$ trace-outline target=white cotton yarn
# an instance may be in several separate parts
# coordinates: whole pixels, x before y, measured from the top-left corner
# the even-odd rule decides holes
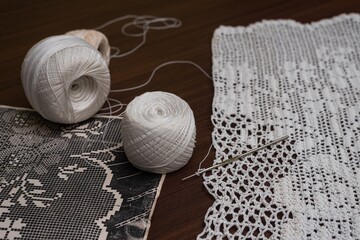
[[[21,75],[23,87],[29,102],[35,110],[45,118],[54,122],[68,124],[80,122],[89,118],[99,111],[107,99],[110,89],[110,76],[108,66],[111,58],[120,58],[129,55],[138,49],[145,43],[148,30],[153,29],[157,30],[180,27],[181,22],[173,18],[160,18],[152,16],[137,16],[129,15],[112,20],[96,28],[97,30],[115,22],[133,18],[131,22],[124,25],[122,32],[125,36],[142,37],[141,43],[134,48],[127,52],[121,53],[119,49],[114,54],[110,56],[110,46],[105,35],[95,30],[76,30],[68,32],[64,35],[49,37],[41,41],[32,47],[27,54],[22,65]],[[137,168],[150,172],[163,174],[175,171],[186,165],[192,155],[195,144],[196,130],[193,112],[186,102],[174,94],[162,92],[148,92],[134,99],[128,106],[125,112],[121,131],[125,152],[130,162]],[[198,65],[188,61],[171,61],[158,66],[145,84],[127,89],[113,90],[111,92],[119,92],[131,90],[144,86],[150,82],[155,72],[160,68],[167,65],[177,63],[185,63],[195,65],[207,75]],[[129,33],[125,30],[132,25],[141,29],[141,33]]]
[[[22,84],[28,100],[34,109],[45,118],[54,122],[69,124],[79,122],[87,119],[94,115],[103,105],[107,98],[110,88],[110,75],[106,60],[98,50],[82,39],[78,37],[66,35],[47,37],[35,45],[29,50],[23,62],[21,74]]]
[[[189,105],[179,97],[173,94],[164,92],[156,91],[158,92],[147,92],[137,97],[129,103],[124,115],[121,132],[124,145],[124,149],[128,159],[134,166],[142,170],[150,172],[163,174],[175,171],[186,165],[192,155],[195,144],[196,131],[194,115]]]

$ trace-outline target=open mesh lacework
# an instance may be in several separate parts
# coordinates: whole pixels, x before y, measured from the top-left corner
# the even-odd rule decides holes
[[[205,218],[205,228],[197,239],[360,239],[360,163],[359,159],[360,139],[360,102],[360,15],[350,14],[341,16],[311,24],[300,24],[293,21],[266,21],[246,27],[220,27],[215,31],[213,41],[213,75],[215,91],[212,120],[214,125],[213,142],[216,149],[216,163],[284,135],[291,136],[288,140],[236,162],[216,169],[204,177],[204,185],[215,199],[213,206],[209,209]]]
[[[33,111],[9,108],[0,106],[0,239],[19,239],[34,240],[63,239],[84,239],[88,240],[105,239],[125,240],[130,239],[145,239],[150,225],[150,217],[163,179],[161,175],[143,172],[137,169],[130,164],[121,148],[119,131],[122,119],[95,117],[80,123],[71,125],[63,125],[49,122]]]

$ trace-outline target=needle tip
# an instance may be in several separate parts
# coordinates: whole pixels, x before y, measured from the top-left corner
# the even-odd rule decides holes
[[[182,181],[186,180],[192,177],[196,176],[196,174],[192,174],[192,175],[186,177],[182,179]]]

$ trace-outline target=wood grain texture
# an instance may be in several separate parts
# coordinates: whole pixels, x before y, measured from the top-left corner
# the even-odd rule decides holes
[[[119,59],[114,59],[109,63],[113,89],[125,88],[138,85],[146,81],[155,67],[167,61],[178,60],[189,60],[197,63],[211,74],[211,41],[214,30],[221,25],[245,25],[265,19],[292,19],[302,22],[309,22],[331,17],[343,13],[360,12],[360,0],[314,0],[310,1],[296,0],[289,1],[283,0],[221,0],[213,1],[197,0],[169,1],[132,1],[116,0],[62,1],[58,0],[50,1],[41,0],[33,1],[0,1],[0,24],[2,31],[0,39],[0,105],[30,107],[21,85],[20,76],[21,64],[26,53],[36,42],[48,36],[61,34],[76,29],[91,29],[111,19],[128,14],[161,16],[179,18],[183,24],[181,28],[162,31],[150,31],[146,44],[132,55]],[[188,165],[176,172],[167,175],[153,218],[148,240],[167,239],[194,239],[202,230],[204,225],[203,221],[206,211],[213,201],[203,186],[201,178],[195,178],[182,182],[182,178],[195,172],[199,162],[205,155],[211,143],[212,124],[210,120],[213,91],[212,81],[191,65],[180,64],[168,66],[158,71],[151,83],[143,88],[110,96],[127,104],[136,96],[148,91],[166,91],[176,94],[188,102],[195,114],[197,129],[197,142],[193,156]],[[118,22],[101,30],[108,38],[111,45],[119,47],[124,52],[138,44],[142,39],[125,37],[121,33],[122,22]],[[204,166],[209,166],[212,161],[210,156]]]

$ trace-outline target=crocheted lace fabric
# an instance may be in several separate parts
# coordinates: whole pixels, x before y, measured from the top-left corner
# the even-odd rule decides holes
[[[49,122],[33,111],[14,109],[0,106],[0,239],[37,239],[87,239],[114,239],[118,240],[137,239],[146,239],[150,224],[150,219],[163,179],[162,175],[146,173],[138,170],[130,164],[121,148],[120,138],[120,130],[121,119],[113,118],[95,117],[80,123],[71,125],[62,125]]]
[[[288,140],[228,165],[216,169],[204,177],[204,185],[215,199],[213,206],[206,213],[204,231],[198,235],[199,239],[360,239],[360,100],[360,16],[352,13],[310,24],[302,24],[292,21],[265,21],[246,27],[220,27],[215,31],[212,44],[213,50],[213,75],[215,91],[212,120],[214,126],[213,141],[216,151],[216,163],[285,135],[291,136]]]

